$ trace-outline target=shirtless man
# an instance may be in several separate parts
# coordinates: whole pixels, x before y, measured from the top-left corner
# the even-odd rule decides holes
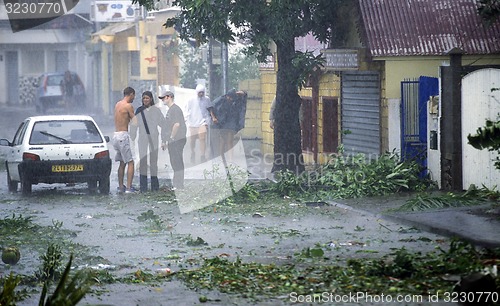
[[[132,104],[135,97],[135,89],[128,87],[123,90],[124,98],[115,104],[114,114],[115,132],[113,136],[113,146],[116,151],[115,161],[119,161],[120,163],[118,170],[118,174],[119,192],[132,193],[136,192],[132,188],[132,182],[134,175],[134,160],[131,149],[131,142],[128,128],[130,123],[136,124],[136,121]],[[125,167],[127,164],[127,184],[124,191],[124,183]]]

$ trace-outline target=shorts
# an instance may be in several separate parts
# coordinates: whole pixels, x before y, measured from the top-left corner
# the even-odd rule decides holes
[[[199,134],[206,134],[207,132],[207,125],[202,125],[198,127],[189,127],[190,137],[196,139],[200,137]]]
[[[122,131],[120,132],[115,132],[113,136],[113,146],[116,152],[115,159],[115,161],[118,161],[127,163],[134,160],[133,157],[130,144],[131,142],[129,133],[126,131]]]

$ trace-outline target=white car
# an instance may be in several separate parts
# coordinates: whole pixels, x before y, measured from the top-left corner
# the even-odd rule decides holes
[[[72,91],[74,100],[72,105],[65,105],[66,102],[63,97],[62,88],[63,81],[65,77],[65,72],[44,73],[38,78],[36,94],[35,105],[37,112],[45,113],[50,108],[62,108],[66,109],[69,107],[78,108],[84,108],[86,103],[85,88],[79,76],[74,72],[68,72],[71,76],[72,84],[73,82]]]
[[[90,191],[94,193],[98,189],[101,194],[109,194],[110,184],[111,160],[107,144],[109,137],[105,137],[92,117],[84,115],[53,115],[28,117],[21,123],[12,141],[5,139],[0,139],[0,145],[9,147],[6,151],[6,163],[8,187],[9,191],[14,192],[18,190],[18,183],[21,183],[21,190],[23,194],[30,194],[32,190],[32,184],[45,183],[76,183],[87,182]]]

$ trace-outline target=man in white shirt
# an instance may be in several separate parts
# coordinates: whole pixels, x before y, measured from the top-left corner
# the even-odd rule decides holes
[[[195,163],[196,159],[195,148],[197,139],[199,140],[200,158],[200,162],[206,161],[206,151],[207,131],[210,120],[210,115],[207,109],[210,105],[210,99],[205,96],[205,88],[202,84],[198,84],[195,89],[197,96],[188,101],[186,112],[186,124],[189,130],[189,139],[191,154],[191,163]]]

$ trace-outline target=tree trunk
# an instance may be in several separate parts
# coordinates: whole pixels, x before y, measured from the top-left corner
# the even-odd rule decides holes
[[[289,170],[298,175],[304,171],[304,165],[301,144],[301,133],[299,121],[299,112],[301,100],[298,94],[298,88],[296,82],[296,71],[292,62],[295,53],[294,44],[294,37],[288,39],[282,39],[276,42],[277,48],[277,66],[278,64],[275,115],[274,140],[274,158],[273,171]]]

